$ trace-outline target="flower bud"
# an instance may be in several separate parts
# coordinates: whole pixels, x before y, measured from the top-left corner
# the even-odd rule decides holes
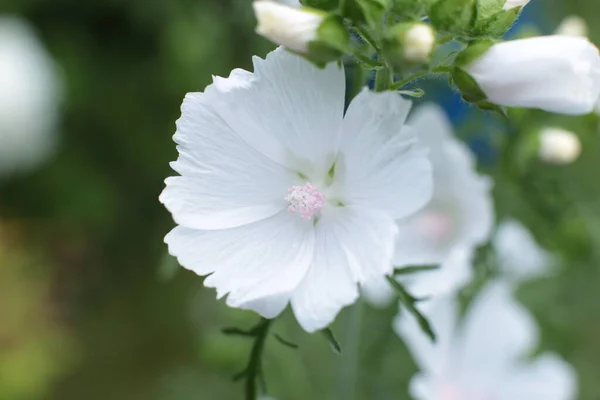
[[[401,68],[407,64],[418,64],[427,62],[430,58],[436,42],[435,32],[430,25],[423,23],[400,23],[391,28],[387,34],[384,46],[384,55],[386,59],[392,66]]]
[[[409,29],[405,31],[401,38],[404,56],[405,60],[414,63],[422,63],[428,61],[430,57],[436,41],[435,33],[430,25],[422,23],[414,23]]]
[[[578,16],[573,15],[568,17],[563,20],[557,29],[556,32],[557,35],[575,36],[584,37],[588,37],[588,27],[584,19]]]
[[[258,21],[258,25],[256,29],[257,33],[276,43],[296,52],[306,54],[309,50],[309,43],[318,39],[318,30],[326,16],[318,11],[305,8],[297,8],[267,0],[258,0],[253,3],[254,11]]]
[[[572,115],[582,115],[592,111],[600,93],[600,56],[597,48],[585,38],[556,35],[523,39],[497,43],[485,48],[477,44],[469,47],[459,54],[455,61],[455,70],[468,75],[484,95],[487,102],[502,106],[536,108],[551,112]]]
[[[543,129],[539,135],[540,144],[539,151],[539,158],[546,162],[559,165],[565,165],[574,162],[579,156],[581,152],[581,143],[577,135],[572,132],[559,128],[552,127]]]
[[[506,0],[506,1],[503,6],[504,11],[505,10],[510,10],[519,7],[523,7],[528,4],[530,0]]]

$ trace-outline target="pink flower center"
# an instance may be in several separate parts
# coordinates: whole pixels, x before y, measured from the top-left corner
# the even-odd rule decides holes
[[[422,234],[435,241],[442,241],[447,239],[451,235],[453,227],[452,219],[444,213],[437,211],[429,211],[419,215],[417,222],[417,228]]]
[[[288,189],[288,193],[285,199],[288,203],[288,211],[293,214],[299,214],[302,218],[309,219],[313,218],[315,214],[322,210],[325,203],[325,197],[315,186],[310,183],[307,183],[301,186],[297,184]]]

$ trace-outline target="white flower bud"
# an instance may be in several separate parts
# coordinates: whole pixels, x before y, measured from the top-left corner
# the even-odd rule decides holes
[[[573,36],[588,37],[588,28],[587,24],[584,19],[578,16],[573,15],[564,19],[556,30],[556,34],[559,35]]]
[[[482,54],[462,67],[475,81],[486,96],[488,101],[502,106],[536,108],[556,113],[574,115],[586,114],[592,111],[600,93],[600,56],[597,48],[585,38],[555,35],[508,41],[494,44]]]
[[[542,160],[549,163],[561,165],[569,164],[575,161],[579,156],[581,152],[581,143],[577,135],[572,132],[559,128],[544,128],[540,133],[539,139],[540,139],[539,155]]]
[[[0,17],[0,176],[12,174],[38,165],[50,155],[55,143],[55,131],[59,116],[60,82],[56,66],[34,30],[26,21],[13,17]]]
[[[436,39],[434,31],[430,25],[422,23],[417,23],[412,25],[403,35],[402,40],[404,55],[404,59],[409,62],[418,63],[426,62],[429,58],[434,47]]]
[[[506,0],[506,1],[503,7],[504,10],[509,10],[518,7],[523,7],[528,4],[530,0]]]
[[[258,21],[256,32],[274,42],[298,53],[307,53],[309,43],[317,39],[317,31],[324,19],[324,16],[315,11],[304,8],[297,8],[267,0],[258,0],[253,3],[254,11]]]

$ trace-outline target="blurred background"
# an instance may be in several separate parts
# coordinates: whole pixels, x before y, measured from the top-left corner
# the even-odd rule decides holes
[[[172,138],[184,93],[203,90],[213,75],[227,76],[236,67],[251,69],[251,55],[263,56],[274,46],[253,33],[255,23],[250,0],[0,0],[0,400],[42,399],[79,400],[242,399],[242,382],[232,383],[232,376],[245,367],[251,344],[247,339],[222,335],[222,327],[249,328],[259,320],[256,314],[229,309],[192,273],[179,268],[167,254],[163,239],[174,223],[157,199],[176,153]],[[482,171],[494,175],[497,219],[511,216],[526,225],[543,248],[555,254],[559,274],[527,283],[519,291],[519,298],[533,312],[542,330],[541,349],[555,351],[575,366],[580,377],[580,400],[600,400],[600,202],[600,139],[596,115],[576,118],[526,111],[515,113],[515,126],[507,133],[497,119],[466,106],[440,82],[428,82],[425,100],[441,102],[448,110],[460,134],[479,156]],[[333,327],[344,347],[344,355],[334,355],[321,335],[306,335],[287,312],[273,327],[276,333],[300,346],[296,351],[269,338],[264,363],[269,392],[279,400],[334,399],[408,399],[406,388],[415,367],[400,339],[389,328],[395,304],[379,310],[365,306],[361,335],[347,335],[351,315],[344,310]],[[600,43],[600,3],[594,0],[532,0],[514,32],[552,32],[564,17],[573,14],[587,19],[592,40]],[[547,123],[573,130],[583,143],[583,155],[570,166],[550,166],[530,158],[527,137]]]

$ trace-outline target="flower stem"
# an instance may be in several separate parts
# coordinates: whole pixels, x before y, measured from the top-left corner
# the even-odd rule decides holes
[[[393,83],[390,89],[393,90],[397,90],[414,81],[430,74],[436,74],[447,73],[451,71],[450,67],[444,66],[438,66],[428,70],[424,71],[420,71],[410,75],[405,78]]]
[[[363,304],[359,299],[350,310],[346,324],[346,333],[344,347],[345,352],[340,360],[341,364],[338,386],[338,399],[343,400],[356,400],[356,388],[359,375],[359,361],[360,337],[363,313],[364,309]]]
[[[392,75],[391,71],[388,67],[384,67],[376,71],[375,84],[375,92],[381,92],[386,91],[390,89],[392,82]]]
[[[270,326],[272,321],[263,317],[256,326],[252,330],[255,336],[255,341],[252,347],[249,361],[245,370],[243,373],[246,379],[245,386],[245,400],[257,400],[257,384],[263,380],[262,371],[262,356],[266,339],[269,331]]]

